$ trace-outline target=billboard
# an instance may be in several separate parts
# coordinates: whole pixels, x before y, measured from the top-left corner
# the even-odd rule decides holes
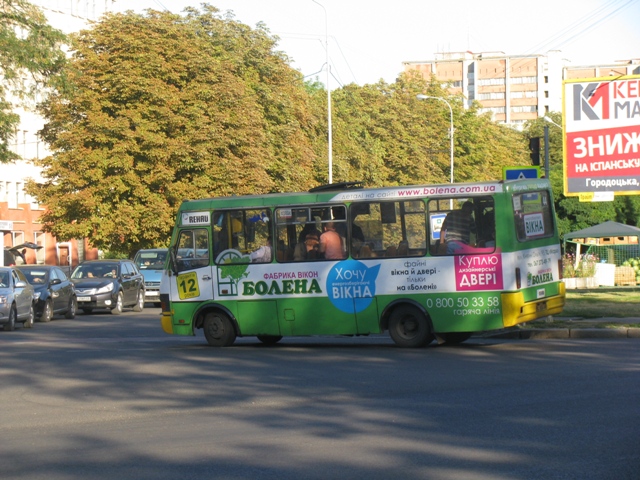
[[[631,195],[640,193],[640,75],[627,75],[618,77],[568,80],[563,82],[564,160],[564,195],[569,196],[580,196],[582,200],[594,200],[615,195]]]

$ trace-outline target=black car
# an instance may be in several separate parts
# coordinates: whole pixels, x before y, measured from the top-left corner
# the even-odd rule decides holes
[[[34,265],[23,265],[17,267],[26,277],[29,282],[34,288],[34,297],[35,317],[42,322],[49,322],[55,314],[64,314],[67,319],[74,319],[77,309],[77,303],[75,289],[73,284],[61,268],[56,266]]]
[[[144,278],[134,263],[130,260],[109,259],[111,260],[97,260],[84,262],[77,266],[71,275],[71,279],[75,286],[78,306],[84,313],[90,313],[95,309],[109,309],[112,314],[119,315],[125,307],[133,307],[133,311],[142,311],[144,307],[145,295]]]

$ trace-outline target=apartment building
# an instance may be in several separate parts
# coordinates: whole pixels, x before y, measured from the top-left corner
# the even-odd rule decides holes
[[[433,75],[453,94],[462,94],[467,109],[475,100],[481,104],[480,112],[490,112],[494,120],[517,127],[528,120],[544,116],[551,111],[562,112],[562,81],[566,79],[616,77],[623,75],[640,74],[640,59],[624,60],[609,64],[574,66],[557,51],[550,51],[545,55],[506,55],[502,52],[485,52],[476,54],[468,52],[457,52],[438,53],[433,60],[403,62],[405,71],[416,70],[428,79]]]
[[[633,59],[615,62],[610,64],[577,66],[564,66],[563,78],[567,80],[575,79],[617,77],[627,75],[636,75],[640,74],[640,58]]]
[[[433,75],[447,87],[452,94],[462,94],[467,108],[475,101],[481,103],[481,112],[490,112],[495,121],[516,126],[549,112],[561,110],[562,92],[561,88],[564,62],[559,51],[551,51],[544,55],[506,55],[502,52],[485,52],[481,53],[463,52],[450,52],[436,54],[435,60],[403,62],[405,71],[418,70],[426,79]]]

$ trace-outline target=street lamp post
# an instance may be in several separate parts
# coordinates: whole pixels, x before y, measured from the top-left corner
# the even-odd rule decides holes
[[[323,9],[325,16],[325,41],[326,63],[326,67],[327,71],[326,76],[327,101],[328,133],[328,183],[332,185],[332,124],[331,101],[331,95],[329,82],[330,78],[329,50],[328,45],[328,15],[326,9],[322,4],[315,0],[311,0]]]
[[[544,152],[545,154],[545,177],[548,178],[550,174],[549,169],[550,169],[549,162],[549,128],[546,123],[544,126],[544,140],[545,148]],[[544,121],[553,125],[562,130],[562,126],[559,125],[548,116],[546,115],[542,117]]]
[[[450,113],[450,134],[449,132],[450,140],[450,183],[454,183],[454,132],[453,117],[452,108],[449,102],[443,98],[419,94],[417,96],[418,99],[433,99],[441,101],[445,103],[449,109]]]

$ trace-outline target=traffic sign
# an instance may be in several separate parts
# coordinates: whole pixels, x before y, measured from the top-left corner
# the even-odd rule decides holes
[[[503,167],[503,180],[535,179],[540,178],[540,167],[536,166],[528,166],[526,167]]]

